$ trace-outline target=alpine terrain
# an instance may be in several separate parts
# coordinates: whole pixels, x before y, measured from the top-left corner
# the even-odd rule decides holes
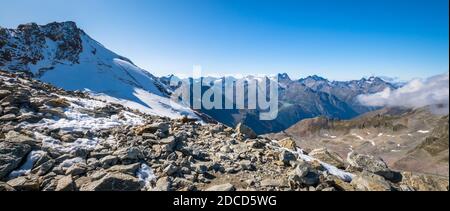
[[[270,121],[259,121],[260,110],[235,109],[225,110],[192,109],[188,106],[172,102],[169,95],[178,88],[169,83],[175,76],[159,78],[136,66],[132,61],[109,50],[90,37],[73,22],[54,22],[46,25],[24,24],[12,29],[0,28],[0,191],[233,191],[237,190],[328,191],[413,191],[435,190],[448,191],[448,114],[435,114],[425,107],[412,109],[363,105],[357,100],[359,95],[379,93],[384,90],[399,90],[399,86],[376,77],[346,82],[331,81],[317,76],[293,80],[286,74],[278,74],[279,106],[280,110],[277,119]],[[234,77],[212,78],[186,79],[195,82],[223,80],[240,81]],[[248,76],[249,79],[264,80],[269,78]],[[204,82],[202,91],[211,85]]]

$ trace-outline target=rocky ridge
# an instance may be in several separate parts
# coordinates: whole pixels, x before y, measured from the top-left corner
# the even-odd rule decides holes
[[[351,191],[355,190],[374,191],[397,190],[448,190],[448,179],[445,178],[394,172],[380,158],[358,154],[350,154],[346,160],[326,149],[317,149],[308,154],[299,148],[292,139],[274,140],[264,136],[256,136],[252,130],[244,125],[240,125],[235,129],[219,124],[202,124],[188,118],[172,119],[147,115],[120,105],[104,102],[84,92],[63,90],[30,78],[27,74],[15,74],[1,71],[0,79],[0,191],[199,191],[270,190],[294,191]]]

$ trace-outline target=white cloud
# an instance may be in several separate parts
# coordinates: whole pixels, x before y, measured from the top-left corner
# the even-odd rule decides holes
[[[431,77],[424,80],[420,79],[416,79],[409,82],[400,88],[395,90],[391,90],[388,88],[381,92],[373,94],[358,96],[359,103],[369,106],[379,106],[400,107],[417,108],[429,106],[436,112],[443,114],[448,114],[449,110],[449,73],[444,74]]]

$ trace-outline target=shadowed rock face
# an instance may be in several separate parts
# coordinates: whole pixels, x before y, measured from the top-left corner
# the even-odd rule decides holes
[[[36,65],[39,61],[51,56],[54,61],[64,62],[68,61],[72,63],[78,63],[79,55],[83,50],[81,35],[85,34],[78,28],[74,22],[70,22],[58,23],[54,22],[43,26],[39,26],[34,23],[19,25],[17,29],[0,29],[0,43],[3,43],[0,49],[0,55],[5,55],[4,57],[0,57],[0,62],[5,70],[6,69],[21,71],[30,71],[29,67],[30,63]],[[54,52],[49,52],[45,50],[48,49],[46,39],[51,40],[57,44],[54,46]]]

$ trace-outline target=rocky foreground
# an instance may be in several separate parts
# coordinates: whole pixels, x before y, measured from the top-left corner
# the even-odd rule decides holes
[[[284,191],[386,191],[397,190],[401,191],[448,190],[448,178],[393,171],[380,159],[370,156],[351,152],[346,160],[325,148],[313,150],[307,153],[300,149],[292,139],[272,140],[263,136],[258,136],[250,129],[241,123],[235,130],[219,124],[205,124],[186,118],[175,120],[148,115],[124,108],[120,105],[100,101],[83,92],[68,92],[32,79],[25,74],[0,73],[0,190],[5,191],[185,191],[279,190]]]

